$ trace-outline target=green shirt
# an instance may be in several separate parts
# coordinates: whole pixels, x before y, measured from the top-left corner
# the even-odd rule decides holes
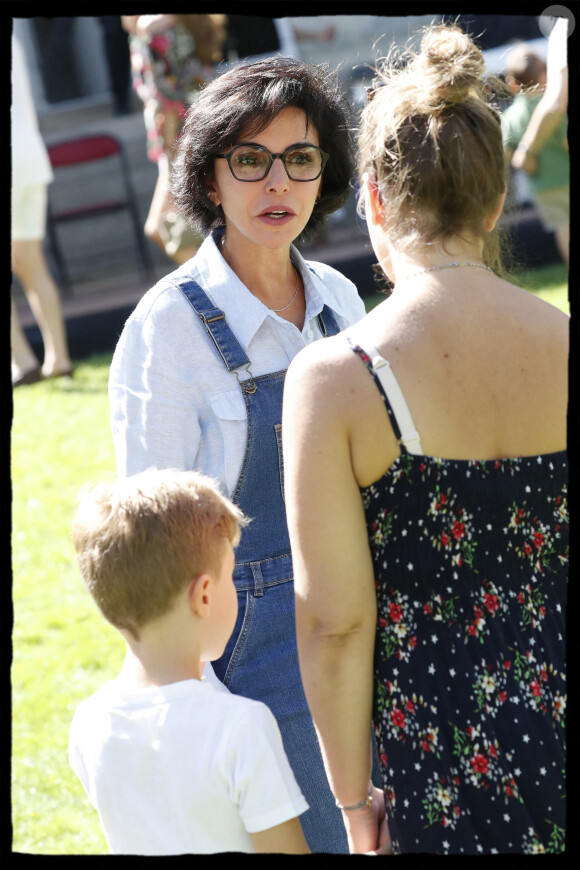
[[[539,168],[536,174],[527,176],[532,191],[537,192],[569,185],[569,154],[565,143],[567,135],[567,117],[564,117],[561,124],[538,154],[538,160]],[[502,114],[502,132],[505,150],[514,151],[522,138],[535,108],[542,96],[527,96],[523,94],[517,94],[511,104]]]

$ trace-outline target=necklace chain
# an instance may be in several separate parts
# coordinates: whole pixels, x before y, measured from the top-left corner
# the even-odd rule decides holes
[[[294,267],[296,274],[296,287],[295,292],[292,298],[288,304],[282,308],[277,308],[279,309],[273,308],[269,310],[277,313],[282,312],[289,308],[295,300],[298,294],[299,286],[299,275],[298,271],[292,262],[293,269]]]
[[[456,261],[454,262],[432,266],[420,270],[404,277],[403,281],[407,281],[425,273],[458,267],[478,267],[494,273],[494,270],[490,267],[484,264],[476,262],[468,262]]]
[[[291,261],[291,265],[292,265],[296,273],[296,288],[293,296],[291,300],[284,307],[280,308],[272,308],[268,310],[272,311],[276,313],[282,312],[288,309],[293,303],[297,297],[299,289],[299,272],[295,265]],[[223,248],[225,241],[225,231],[221,239],[221,245]]]

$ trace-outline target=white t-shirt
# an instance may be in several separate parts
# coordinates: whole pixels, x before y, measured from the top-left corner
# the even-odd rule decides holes
[[[70,728],[69,761],[98,813],[110,851],[115,854],[152,855],[196,854],[236,851],[254,852],[249,834],[266,830],[297,816],[308,809],[286,757],[277,723],[266,705],[213,687],[208,681],[189,680],[126,694],[115,681],[108,683],[78,706]]]

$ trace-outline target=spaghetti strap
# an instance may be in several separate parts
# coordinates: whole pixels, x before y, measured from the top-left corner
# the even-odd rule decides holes
[[[419,434],[416,429],[406,401],[390,365],[372,346],[368,352],[358,345],[354,344],[351,339],[347,337],[352,350],[359,355],[366,365],[381,394],[396,436],[403,451],[419,455],[423,453]]]

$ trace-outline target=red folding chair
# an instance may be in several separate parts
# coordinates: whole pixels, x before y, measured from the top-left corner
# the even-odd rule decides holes
[[[116,157],[118,161],[117,168],[122,179],[122,184],[115,187],[116,196],[101,199],[97,198],[82,204],[61,208],[54,208],[51,202],[52,194],[49,198],[48,217],[48,234],[56,262],[61,274],[63,289],[70,290],[71,282],[64,260],[63,252],[57,236],[56,228],[58,224],[76,221],[120,211],[126,209],[131,218],[139,267],[143,278],[147,286],[151,286],[155,279],[151,260],[140,219],[126,151],[121,141],[113,135],[107,133],[73,138],[47,146],[49,157],[57,179],[57,170]],[[82,189],[82,182],[77,179],[75,185],[76,190]],[[103,166],[103,171],[110,172],[113,167],[112,160],[110,166]]]

